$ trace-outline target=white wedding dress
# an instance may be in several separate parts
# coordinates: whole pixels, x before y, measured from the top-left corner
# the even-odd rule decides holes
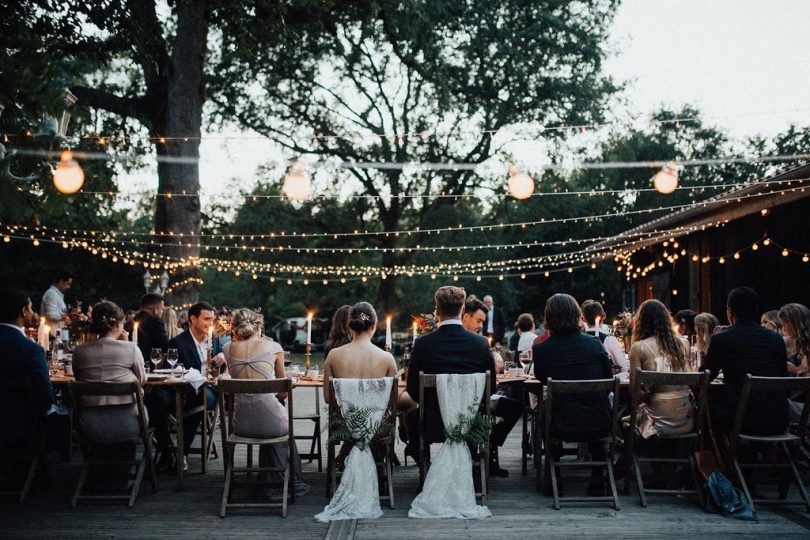
[[[492,515],[487,507],[476,504],[475,491],[472,474],[472,461],[469,449],[465,442],[457,442],[445,441],[428,471],[422,492],[414,499],[408,515],[413,518],[439,518],[484,519]],[[456,423],[460,415],[469,418],[476,414],[486,386],[486,376],[483,372],[474,374],[437,374],[437,397],[444,426],[448,429]]]
[[[370,435],[353,430],[352,434],[357,441],[345,462],[345,468],[338,487],[332,499],[322,512],[315,516],[316,520],[322,522],[350,519],[371,519],[378,518],[383,515],[379,500],[379,487],[376,467],[369,443],[371,439]],[[392,377],[373,379],[333,378],[336,401],[344,417],[351,406],[371,412],[365,420],[367,432],[380,424],[388,405],[394,380]]]

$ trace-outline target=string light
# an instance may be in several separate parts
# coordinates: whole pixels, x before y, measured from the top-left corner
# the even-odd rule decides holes
[[[304,167],[302,163],[298,162],[294,162],[291,166],[291,171],[286,177],[283,184],[282,190],[287,197],[293,201],[300,201],[308,198],[312,188],[312,182],[304,172]]]
[[[60,161],[53,173],[53,181],[57,190],[65,194],[71,194],[79,191],[84,183],[84,173],[78,163],[73,158],[73,153],[69,150],[64,150],[61,155]]]
[[[535,190],[534,181],[529,175],[522,171],[514,165],[509,165],[508,170],[510,177],[508,183],[508,190],[511,196],[518,200],[524,200],[530,197]]]
[[[657,191],[662,194],[671,194],[677,189],[678,185],[677,167],[673,161],[670,161],[658,172],[654,176],[652,180],[654,186]]]

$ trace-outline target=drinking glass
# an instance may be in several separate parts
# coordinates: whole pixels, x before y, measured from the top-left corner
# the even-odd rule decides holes
[[[168,348],[166,359],[171,369],[174,370],[176,365],[178,361],[178,350],[175,348]]]
[[[162,352],[161,348],[151,348],[150,361],[152,365],[152,369],[149,371],[154,371],[161,362]]]
[[[525,372],[527,372],[531,363],[531,353],[528,351],[523,351],[518,354],[518,359]]]

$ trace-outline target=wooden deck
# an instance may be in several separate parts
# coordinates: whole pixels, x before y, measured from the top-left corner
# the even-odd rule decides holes
[[[0,502],[0,530],[3,538],[151,538],[164,536],[206,538],[226,538],[273,537],[293,539],[332,538],[383,539],[444,538],[480,538],[484,539],[579,537],[645,538],[685,536],[702,537],[746,536],[751,537],[810,538],[810,515],[800,509],[775,511],[759,508],[760,522],[741,522],[702,512],[692,502],[666,497],[652,497],[647,508],[640,507],[634,490],[627,496],[621,497],[622,509],[617,511],[607,504],[597,506],[581,505],[554,510],[550,499],[535,492],[533,470],[525,477],[520,475],[519,432],[516,428],[501,455],[501,464],[510,471],[510,478],[492,478],[488,505],[494,517],[481,521],[407,519],[407,511],[417,491],[418,472],[414,464],[394,469],[397,505],[393,511],[385,505],[383,518],[325,525],[312,519],[327,503],[324,486],[325,473],[318,473],[314,463],[304,465],[305,480],[312,485],[312,491],[291,506],[287,518],[281,518],[278,511],[231,511],[225,520],[218,517],[223,480],[221,459],[212,460],[207,475],[199,474],[199,459],[192,457],[184,491],[176,492],[174,477],[167,474],[159,475],[159,492],[153,495],[146,482],[133,510],[118,504],[81,503],[74,510],[67,501],[78,474],[78,463],[53,465],[51,487],[37,485],[26,503],[19,505],[6,496]],[[296,391],[296,409],[300,413],[312,408],[312,390]],[[313,426],[310,422],[301,424],[301,428]]]

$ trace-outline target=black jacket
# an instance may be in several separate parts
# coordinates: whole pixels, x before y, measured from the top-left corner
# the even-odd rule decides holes
[[[190,330],[186,330],[174,337],[169,343],[169,348],[177,348],[178,352],[179,363],[189,369],[194,368],[201,371],[201,363],[195,342]],[[219,340],[216,336],[212,341],[212,357],[221,351]]]
[[[502,343],[505,335],[505,324],[502,310],[499,307],[495,306],[487,314],[487,319],[485,319],[483,329],[482,329],[484,336],[489,335],[488,330],[488,322],[490,315],[493,319],[493,326],[495,342]]]
[[[167,348],[169,348],[169,339],[167,335],[164,322],[159,318],[145,311],[139,311],[135,316],[133,320],[139,324],[138,333],[138,346],[145,360],[150,359],[152,348],[160,348],[165,353]]]
[[[480,373],[489,370],[491,378],[491,391],[495,392],[496,382],[496,372],[493,356],[490,351],[487,340],[483,337],[467,330],[459,324],[447,324],[430,333],[417,339],[411,354],[407,384],[408,393],[414,401],[419,402],[419,371],[430,374],[444,374],[455,373],[459,374]],[[426,391],[425,403],[419,405],[425,408],[425,433],[428,441],[439,442],[443,440],[444,427],[442,422],[435,391]]]
[[[717,377],[719,370],[723,370],[726,393],[726,400],[713,400],[710,404],[714,417],[721,421],[721,425],[716,427],[724,431],[730,429],[733,425],[742,385],[746,375],[773,377],[787,377],[787,356],[784,338],[752,321],[750,322],[737,322],[727,330],[712,337],[701,370],[710,369],[712,380]],[[770,393],[750,395],[742,430],[747,433],[764,435],[783,433],[788,424],[789,418],[787,399],[784,395]]]
[[[549,377],[555,380],[588,380],[612,378],[612,362],[598,338],[578,332],[563,334],[553,334],[544,342],[534,345],[532,350],[535,375],[544,385]],[[611,430],[611,407],[607,394],[561,394],[554,399],[552,410],[552,432],[568,440],[577,440],[576,434],[585,434],[584,440]]]

